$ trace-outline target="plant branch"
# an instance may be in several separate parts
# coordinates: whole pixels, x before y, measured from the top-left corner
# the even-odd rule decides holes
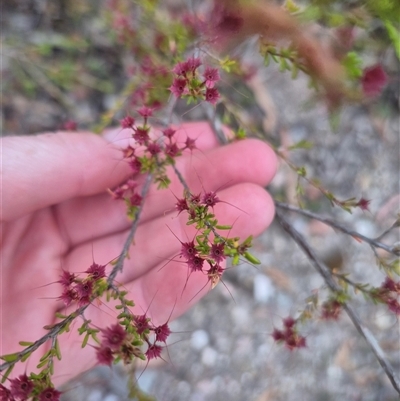
[[[22,359],[27,355],[32,353],[38,349],[42,345],[50,339],[55,339],[62,330],[68,325],[76,318],[82,314],[90,304],[88,304],[83,306],[70,315],[60,322],[53,325],[49,332],[19,353],[15,353],[16,357],[13,361],[4,363],[0,365],[0,372],[5,370],[14,365]]]
[[[357,330],[366,341],[379,362],[396,391],[400,394],[400,381],[395,372],[391,364],[386,357],[378,342],[368,328],[364,327],[359,318],[352,308],[345,302],[343,302],[343,308],[346,312]],[[338,292],[342,291],[341,287],[335,281],[328,267],[318,259],[314,251],[304,238],[282,215],[280,211],[277,211],[276,215],[279,222],[283,228],[292,238],[306,254],[317,271],[324,279],[329,288],[334,292]]]
[[[122,271],[124,261],[129,253],[129,249],[132,243],[135,234],[138,227],[140,216],[142,212],[143,208],[143,202],[135,213],[134,219],[130,230],[127,238],[125,242],[121,253],[118,258],[116,263],[107,279],[108,287],[113,289],[114,285],[113,283],[117,274]],[[142,189],[141,194],[142,199],[144,199],[148,192],[154,175],[150,174],[146,178],[145,183]]]
[[[292,211],[310,218],[315,219],[324,223],[336,229],[357,239],[359,239],[367,243],[373,247],[380,248],[394,255],[399,256],[400,252],[393,247],[382,243],[375,239],[372,239],[361,234],[355,231],[353,231],[347,228],[333,220],[326,217],[321,216],[312,212],[299,208],[295,206],[284,203],[275,200],[276,207],[282,209]]]

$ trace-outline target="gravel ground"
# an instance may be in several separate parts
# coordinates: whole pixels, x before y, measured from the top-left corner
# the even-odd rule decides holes
[[[337,400],[360,401],[394,401],[399,399],[375,358],[345,314],[336,323],[316,320],[301,327],[307,341],[307,348],[297,351],[290,351],[274,343],[270,335],[275,327],[280,328],[282,317],[295,316],[306,307],[309,297],[317,292],[322,299],[327,296],[322,278],[316,273],[307,259],[275,221],[268,231],[255,241],[254,252],[262,263],[259,267],[243,264],[228,271],[223,278],[225,286],[220,284],[186,314],[171,324],[174,334],[164,358],[167,362],[138,369],[140,387],[160,401],[329,401]],[[264,90],[273,100],[270,118],[276,122],[271,133],[272,138],[283,138],[291,143],[306,139],[314,143],[313,149],[296,153],[292,160],[298,165],[305,165],[310,175],[319,178],[326,188],[342,199],[363,196],[371,201],[371,212],[356,211],[351,215],[329,206],[315,191],[307,190],[313,210],[334,216],[337,220],[367,236],[376,237],[393,222],[400,205],[398,99],[392,96],[399,88],[389,88],[385,94],[384,110],[393,110],[383,118],[372,117],[369,108],[348,107],[343,111],[338,133],[332,133],[324,105],[306,107],[311,96],[304,76],[294,81],[271,66],[262,77]],[[327,264],[350,273],[353,279],[380,285],[383,279],[369,247],[319,224],[294,214],[284,213],[295,227],[307,236],[310,243]],[[54,128],[65,117],[60,107],[47,99],[27,99],[15,92],[11,97],[2,101],[2,119],[5,132],[11,134]],[[129,399],[126,392],[127,374],[123,367],[117,367],[112,371],[100,366],[68,385],[62,401],[112,401]],[[360,295],[351,302],[363,322],[375,335],[396,370],[400,373],[400,333],[398,319],[383,307],[366,303]],[[295,180],[283,162],[269,190],[276,196],[284,194],[293,202]],[[14,23],[34,29],[32,20],[22,18],[27,12],[14,12]],[[102,111],[88,97],[82,101],[93,115]],[[399,229],[386,238],[389,244],[400,240]],[[6,65],[1,70],[7,76]],[[16,124],[22,118],[23,126]]]

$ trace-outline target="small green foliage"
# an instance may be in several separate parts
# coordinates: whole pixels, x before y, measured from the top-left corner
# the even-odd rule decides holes
[[[342,65],[343,65],[349,78],[353,80],[360,78],[362,74],[362,60],[361,58],[356,52],[352,51],[353,52],[348,52],[342,61]]]

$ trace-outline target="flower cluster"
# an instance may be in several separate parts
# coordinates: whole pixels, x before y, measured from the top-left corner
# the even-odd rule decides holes
[[[321,317],[322,319],[327,320],[337,320],[339,317],[342,310],[342,304],[336,299],[333,298],[328,300],[322,304]]]
[[[136,190],[137,184],[135,180],[135,176],[140,173],[150,173],[154,175],[154,180],[160,189],[168,186],[170,181],[166,173],[166,167],[175,163],[175,158],[181,155],[184,150],[192,151],[196,149],[195,139],[187,137],[184,143],[179,143],[176,139],[176,130],[171,127],[168,127],[161,131],[161,135],[151,135],[148,120],[152,115],[154,109],[144,106],[137,111],[143,117],[144,121],[142,125],[137,125],[135,119],[129,115],[124,118],[120,122],[122,128],[132,130],[132,138],[134,141],[134,145],[128,145],[123,151],[123,157],[128,163],[132,171],[132,177],[118,187],[113,190],[109,190],[114,199],[120,199],[124,200],[128,208],[128,216],[133,218],[137,209],[141,206],[143,198]]]
[[[43,381],[30,378],[25,374],[23,374],[16,378],[10,380],[10,388],[8,389],[0,383],[0,400],[5,401],[26,401],[30,400],[41,401],[59,401],[62,393],[52,387],[49,387],[48,384]]]
[[[74,274],[64,270],[58,282],[62,285],[63,290],[59,299],[62,300],[65,306],[69,306],[72,302],[77,302],[79,307],[89,304],[97,293],[100,285],[104,282],[103,278],[106,276],[105,271],[105,266],[94,263],[84,272],[88,275],[85,279],[81,279]]]
[[[297,332],[296,325],[297,321],[291,317],[289,317],[283,320],[284,330],[279,330],[275,328],[272,334],[274,340],[280,343],[285,343],[286,347],[290,350],[297,348],[302,348],[306,346],[306,339]]]
[[[100,346],[96,347],[96,354],[98,363],[111,366],[112,363],[121,360],[126,364],[130,363],[135,357],[149,361],[153,359],[161,357],[163,346],[158,343],[166,343],[167,339],[171,333],[167,320],[164,324],[158,326],[154,326],[146,314],[140,315],[135,315],[128,313],[119,314],[123,319],[121,323],[117,323],[105,329],[101,329],[102,335],[102,339]],[[147,344],[147,349],[144,355],[140,347],[145,343]],[[150,336],[153,332],[155,340],[151,341]]]
[[[199,58],[192,57],[184,61],[178,63],[173,69],[173,71],[176,75],[169,89],[177,98],[185,97],[191,100],[204,100],[214,105],[216,104],[220,97],[218,90],[215,87],[216,82],[220,80],[219,72],[217,68],[206,67],[201,75],[198,71],[198,69],[202,64]]]
[[[385,281],[381,285],[380,287],[372,289],[370,292],[371,297],[375,302],[382,303],[387,305],[390,311],[391,311],[397,315],[400,315],[400,305],[399,301],[400,297],[400,282],[396,282],[392,279],[390,277],[386,277]]]
[[[220,200],[216,193],[211,191],[197,194],[192,194],[186,191],[183,198],[177,200],[175,207],[179,214],[185,211],[188,215],[188,220],[187,224],[193,224],[199,233],[194,240],[187,242],[183,242],[178,239],[181,243],[181,251],[177,256],[183,259],[188,268],[188,280],[191,274],[197,272],[201,272],[207,275],[213,289],[219,282],[225,269],[221,264],[228,256],[233,258],[233,265],[238,264],[240,256],[242,256],[252,263],[259,264],[259,260],[249,253],[248,249],[251,245],[252,237],[249,237],[241,244],[238,237],[230,238],[223,236],[218,232],[221,230],[229,230],[233,227],[219,225],[215,215],[211,212],[216,204],[224,201]]]

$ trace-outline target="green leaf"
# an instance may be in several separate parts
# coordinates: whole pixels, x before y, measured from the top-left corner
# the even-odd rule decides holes
[[[55,344],[55,351],[57,359],[60,360],[62,359],[59,343],[58,339],[56,339]]]
[[[26,347],[28,347],[34,344],[33,342],[21,341],[20,340],[19,345]]]
[[[81,348],[84,348],[87,344],[90,337],[90,334],[88,333],[86,333],[84,340],[83,340]]]
[[[9,354],[1,356],[0,359],[1,359],[7,362],[13,362],[17,360],[18,358],[18,353],[13,353],[15,354]]]
[[[400,60],[400,31],[397,29],[395,27],[391,22],[387,21],[385,21],[385,27],[388,33],[388,35],[394,47],[394,49],[398,59]]]
[[[2,376],[1,383],[4,383],[12,371],[15,365],[11,365]]]
[[[342,61],[342,64],[346,71],[349,78],[354,80],[362,76],[362,61],[359,55],[355,52],[348,52]]]
[[[313,148],[314,144],[313,143],[306,140],[302,140],[289,147],[288,146],[288,150],[302,149],[309,149]]]
[[[253,255],[248,252],[245,252],[244,255],[245,258],[250,262],[254,264],[261,264],[261,261]]]

